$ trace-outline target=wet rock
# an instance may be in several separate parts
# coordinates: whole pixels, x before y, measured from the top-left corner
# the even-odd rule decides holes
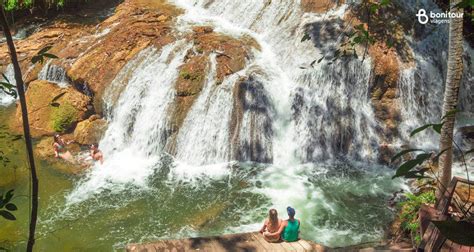
[[[213,32],[213,28],[208,26],[199,26],[197,27],[193,27],[193,31],[196,35],[197,34],[212,33]]]
[[[28,108],[31,131],[33,137],[39,137],[47,135],[51,135],[57,132],[67,132],[73,129],[76,123],[84,119],[90,111],[90,98],[72,87],[62,88],[55,84],[41,80],[30,82],[30,84],[26,92],[26,100]],[[21,130],[21,109],[17,105],[16,119],[14,124],[18,130]]]
[[[107,127],[107,121],[95,115],[88,119],[78,123],[74,131],[74,139],[78,144],[85,145],[90,145],[99,142],[105,131]]]
[[[92,43],[92,47],[80,56],[72,65],[68,71],[68,75],[75,81],[87,83],[94,94],[94,106],[99,114],[101,113],[103,92],[123,66],[139,52],[149,46],[154,46],[159,48],[175,40],[171,33],[171,16],[178,11],[160,1],[149,5],[145,3],[146,1],[135,1],[129,0],[118,6],[115,15],[104,21],[101,25],[104,29],[108,29],[108,33],[101,38],[100,43]]]
[[[343,3],[345,1],[333,0],[302,0],[301,3],[301,8],[304,12],[323,13],[329,10],[335,6]]]
[[[173,104],[168,112],[171,117],[166,148],[167,152],[171,154],[175,154],[176,137],[182,124],[195,101],[204,87],[210,67],[210,55],[214,54],[217,62],[216,71],[216,85],[220,85],[226,77],[241,70],[245,67],[246,61],[251,55],[251,49],[260,49],[256,46],[256,42],[251,39],[246,38],[238,39],[214,32],[211,27],[193,27],[193,31],[188,38],[194,42],[195,47],[189,50],[185,58],[185,63],[180,67],[179,74],[175,87],[177,95]]]
[[[40,50],[46,46],[53,46],[49,52],[59,57],[51,62],[65,68],[72,83],[88,86],[97,113],[101,114],[103,92],[123,66],[140,51],[149,46],[153,46],[159,49],[163,46],[175,41],[175,37],[171,34],[172,18],[180,13],[180,10],[164,1],[136,0],[126,0],[116,8],[114,15],[102,21],[96,20],[92,22],[86,17],[80,17],[73,20],[68,16],[61,16],[42,25],[41,29],[25,39],[16,41],[17,50],[26,85],[38,78],[38,74],[49,60],[43,63],[31,64],[30,60]],[[0,47],[0,70],[4,70],[9,63],[8,49],[4,42]]]
[[[381,144],[379,147],[378,155],[378,159],[379,163],[387,165],[391,164],[391,159],[396,153],[394,149],[390,145],[386,144]]]

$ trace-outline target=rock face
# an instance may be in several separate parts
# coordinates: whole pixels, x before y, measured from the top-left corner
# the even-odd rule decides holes
[[[177,10],[161,1],[154,2],[148,1],[131,1],[129,0],[118,6],[115,14],[100,24],[106,34],[100,41],[94,41],[85,48],[81,45],[81,41],[77,41],[68,48],[63,51],[62,55],[66,58],[76,57],[82,54],[72,65],[68,71],[68,74],[74,82],[86,84],[95,95],[94,104],[99,114],[102,107],[101,98],[104,90],[113,79],[121,68],[140,51],[145,48],[152,45],[159,48],[175,40],[171,34],[171,16],[176,16]]]
[[[301,7],[304,12],[323,13],[327,11],[335,6],[344,2],[343,0],[302,0],[301,3]]]
[[[127,0],[117,7],[114,14],[102,21],[96,18],[89,18],[101,15],[94,12],[79,18],[65,14],[47,23],[41,24],[35,33],[24,39],[15,41],[22,71],[27,89],[27,93],[33,136],[38,137],[56,132],[72,131],[77,123],[87,118],[90,114],[102,112],[102,94],[118,72],[126,63],[145,47],[152,46],[159,48],[175,40],[171,33],[172,17],[178,16],[179,10],[163,1],[133,0]],[[65,71],[72,87],[62,90],[53,84],[42,81],[36,81],[40,72],[48,64],[54,64]],[[59,59],[47,60],[43,63],[32,64],[30,61],[37,52],[47,46],[52,46],[49,52],[56,55]],[[8,49],[4,42],[0,47],[0,70],[4,71],[9,63]],[[65,95],[56,102],[63,106],[49,106],[51,99],[64,91]],[[85,142],[92,141],[95,137],[89,139],[81,139]],[[20,118],[20,111],[18,106],[17,118]],[[17,119],[13,125],[19,126]]]
[[[225,77],[241,70],[245,67],[246,59],[250,58],[252,48],[259,49],[256,42],[250,39],[245,38],[240,40],[221,34],[214,32],[211,27],[195,27],[187,39],[194,41],[194,48],[190,49],[186,56],[185,62],[180,68],[179,76],[175,87],[177,95],[171,108],[168,113],[172,119],[170,127],[170,139],[167,144],[166,148],[169,153],[175,154],[175,139],[180,128],[196,99],[202,90],[206,80],[206,77],[209,71],[210,55],[214,54],[217,62],[216,69],[217,80],[215,84],[220,85]]]
[[[397,100],[399,97],[397,85],[400,71],[400,64],[394,49],[388,49],[383,43],[377,43],[369,48],[369,53],[374,63],[370,90],[372,102],[377,119],[385,124],[384,135],[390,138],[393,136],[398,134],[398,124],[401,119],[400,109]]]
[[[367,51],[365,51],[364,45],[360,45],[358,49],[358,54],[361,55],[367,53],[372,62],[372,70],[369,91],[376,119],[381,122],[382,128],[380,133],[384,137],[386,142],[391,142],[392,138],[399,134],[398,127],[401,120],[401,113],[399,103],[400,94],[398,85],[400,73],[403,69],[411,66],[414,62],[413,53],[403,37],[408,34],[413,25],[410,18],[407,13],[400,13],[400,7],[395,3],[386,7],[384,11],[372,16],[371,23],[370,35],[374,40],[373,44],[369,43]],[[353,27],[359,25],[363,25],[366,30],[368,21],[365,10],[354,8],[347,12],[344,18],[346,22],[350,19]],[[385,147],[380,147],[382,155],[392,152]],[[397,20],[388,24],[386,20]]]
[[[90,145],[99,142],[105,131],[107,127],[107,121],[96,116],[91,116],[90,118],[79,123],[77,125],[74,131],[74,140],[78,143],[82,145]]]
[[[34,137],[38,137],[47,135],[51,135],[56,132],[67,132],[73,129],[77,123],[85,118],[90,112],[90,98],[71,87],[65,88],[61,88],[55,84],[45,81],[37,81],[30,82],[26,95],[26,100],[29,112],[29,118],[32,135]],[[21,128],[21,111],[18,107],[16,115],[16,126]]]

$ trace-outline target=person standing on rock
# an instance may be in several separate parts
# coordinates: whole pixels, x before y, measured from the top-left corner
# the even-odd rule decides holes
[[[100,151],[98,147],[99,147],[97,143],[90,145],[90,155],[94,161],[99,161],[101,165],[102,163],[103,165],[103,155],[102,151]]]
[[[299,236],[300,220],[294,218],[295,214],[295,209],[289,206],[287,207],[287,211],[289,218],[290,219],[285,220],[280,227],[277,232],[269,234],[272,235],[281,235],[281,237],[284,241],[289,242],[293,242],[298,240]]]
[[[54,137],[53,149],[54,149],[55,158],[60,158],[73,163],[74,159],[72,155],[66,148],[66,146],[72,143],[74,141],[68,141],[66,142],[59,134],[55,134]]]

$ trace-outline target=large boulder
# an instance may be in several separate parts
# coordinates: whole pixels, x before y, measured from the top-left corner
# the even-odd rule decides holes
[[[42,80],[38,80],[30,83],[26,92],[26,101],[28,108],[28,114],[32,137],[39,137],[47,135],[52,135],[56,132],[62,133],[71,131],[77,123],[85,118],[91,111],[90,98],[72,87],[62,88],[55,84]],[[20,106],[17,106],[16,119],[16,125],[19,129],[22,123]]]
[[[107,121],[96,116],[91,116],[90,118],[79,123],[77,125],[74,132],[74,140],[79,144],[84,145],[88,145],[96,143],[100,140],[104,133],[107,127]]]

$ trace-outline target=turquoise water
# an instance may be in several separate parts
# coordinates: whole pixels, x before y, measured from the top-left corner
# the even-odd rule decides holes
[[[362,164],[339,162],[302,165],[295,170],[290,184],[273,166],[263,164],[241,163],[229,163],[220,168],[226,171],[219,176],[196,176],[189,178],[173,175],[176,168],[170,157],[163,156],[162,163],[146,180],[145,185],[127,184],[118,184],[95,191],[89,191],[79,199],[73,197],[91,180],[91,172],[87,171],[81,175],[68,174],[57,168],[62,164],[38,161],[40,185],[40,209],[36,251],[106,251],[121,250],[127,243],[169,238],[202,236],[258,230],[269,208],[274,207],[282,214],[287,203],[293,205],[302,221],[302,237],[331,246],[341,246],[378,240],[383,237],[383,230],[394,216],[386,204],[392,192],[399,189],[399,183],[390,179],[392,171],[382,167],[366,167]],[[14,203],[20,208],[15,213],[17,221],[0,220],[0,246],[16,251],[23,251],[27,240],[29,174],[25,162],[23,140],[13,141],[15,137],[4,120],[0,120],[0,147],[10,162],[0,166],[0,191],[15,189]],[[11,116],[12,111],[3,109],[0,117]]]

